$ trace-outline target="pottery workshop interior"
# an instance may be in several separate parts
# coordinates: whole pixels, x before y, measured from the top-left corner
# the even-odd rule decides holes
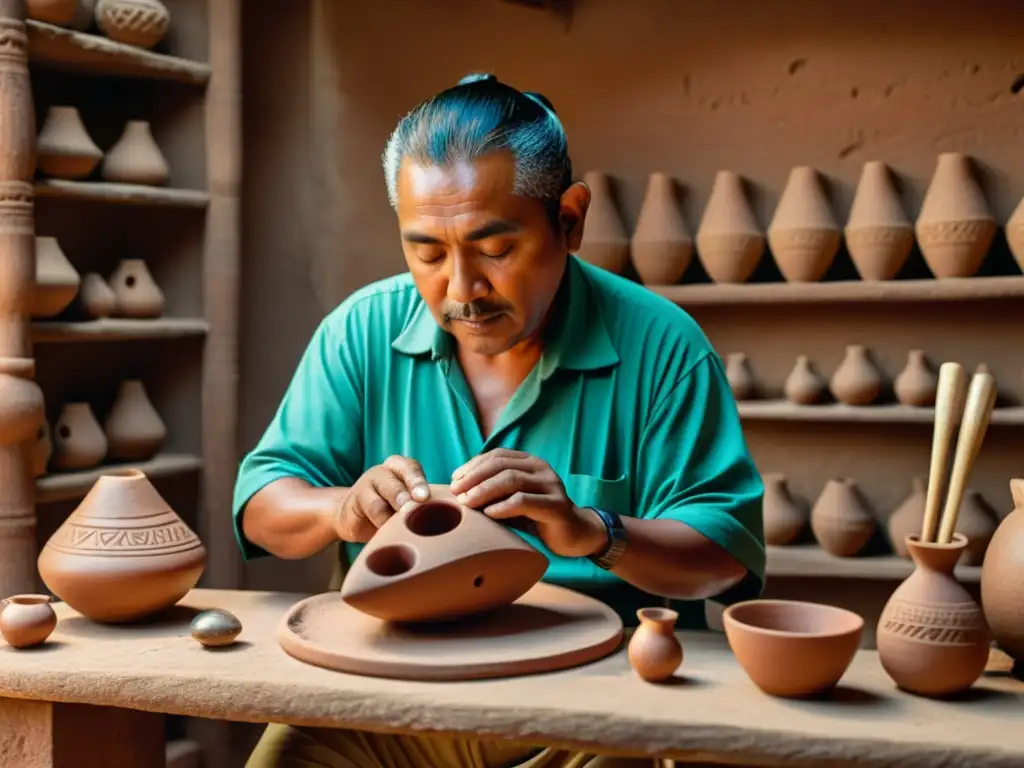
[[[1024,3],[1002,0],[720,3],[713,0],[0,0],[0,599],[0,768],[327,766],[602,768],[641,765],[1024,767]],[[413,398],[372,421],[294,416],[338,383],[312,380],[305,354],[327,316],[364,288],[412,270],[416,288],[436,284],[407,237],[402,202],[392,208],[382,156],[397,124],[414,106],[480,72],[521,92],[514,98],[564,130],[575,188],[590,193],[565,273],[604,287],[608,307],[579,312],[563,362],[602,348],[608,316],[644,312],[680,337],[694,324],[706,337],[723,390],[715,412],[693,399],[674,417],[705,426],[730,423],[757,489],[746,534],[759,565],[730,559],[757,587],[739,599],[694,598],[702,627],[680,620],[677,599],[651,594],[630,610],[633,626],[577,585],[544,577],[552,547],[542,514],[536,540],[474,508],[446,476],[470,456],[430,463],[431,502],[393,514],[345,572],[341,534],[298,556],[243,556],[239,494],[257,492],[243,462],[273,461],[267,425],[351,426],[351,439],[322,436],[337,460],[384,428],[442,454],[459,412]],[[463,762],[439,752],[419,763],[324,756],[325,762],[273,762],[266,725],[485,737],[538,744],[529,761]],[[600,477],[575,456],[561,478],[572,524],[610,543],[565,551],[613,582],[641,569],[637,550],[619,573],[609,558],[651,538],[628,520],[629,543],[615,551],[618,516],[642,518],[641,456]],[[412,331],[399,328],[367,356],[358,388],[364,399],[391,389]],[[678,488],[719,449],[712,443],[659,462],[651,489]],[[603,423],[546,428],[540,450],[605,433],[606,418],[582,395],[566,410]],[[671,418],[651,420],[651,456],[672,456]],[[633,449],[601,439],[579,446],[613,463]],[[112,731],[109,745],[77,763],[88,731]],[[423,310],[426,353],[448,334]],[[386,334],[374,318],[340,350]],[[552,748],[610,757],[559,763]]]

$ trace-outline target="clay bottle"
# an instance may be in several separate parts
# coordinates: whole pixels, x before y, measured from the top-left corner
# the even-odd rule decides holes
[[[969,158],[965,154],[949,152],[940,154],[933,177],[925,195],[915,226],[915,230],[923,257],[936,278],[971,277],[978,271],[992,242],[996,229],[996,224],[981,190],[971,170]]]
[[[829,389],[838,401],[847,405],[862,406],[871,404],[880,396],[885,382],[880,372],[872,362],[865,347],[861,345],[847,345],[844,359],[833,375],[829,383]]]
[[[150,319],[158,317],[162,314],[164,305],[164,295],[153,279],[143,259],[122,259],[108,280],[116,298],[115,314],[120,317],[142,319]]]
[[[116,310],[116,297],[113,291],[100,275],[93,273],[88,273],[83,277],[78,299],[82,314],[89,319],[98,319],[108,317]]]
[[[153,457],[162,447],[167,435],[166,427],[149,399],[141,381],[135,379],[122,381],[117,396],[104,424],[104,430],[108,443],[108,457],[115,461],[144,461]]]
[[[111,40],[146,49],[152,48],[163,39],[169,26],[170,14],[167,7],[158,0],[98,0],[95,13],[98,26]]]
[[[892,279],[906,262],[914,242],[913,228],[903,209],[887,165],[878,161],[870,161],[864,164],[845,229],[845,238],[852,261],[863,280],[876,281]]]
[[[795,366],[784,383],[784,394],[790,402],[800,405],[812,405],[820,403],[828,389],[828,381],[815,371],[807,356],[801,354],[797,359]]]
[[[79,290],[81,279],[78,273],[64,254],[55,237],[35,237],[35,267],[36,285],[31,313],[33,318],[48,318],[56,316],[71,304]]]
[[[644,198],[631,242],[632,260],[643,283],[650,285],[671,285],[680,280],[691,262],[693,243],[679,208],[675,192],[673,179],[665,173],[658,172],[650,174]]]
[[[918,475],[913,478],[911,492],[892,513],[887,522],[887,531],[890,544],[895,554],[904,558],[910,558],[910,552],[906,542],[907,537],[920,534],[923,526],[927,488],[927,475]]]
[[[62,27],[71,26],[75,18],[78,0],[26,0],[25,5],[27,18]]]
[[[969,566],[979,566],[983,564],[986,551],[995,532],[998,522],[997,513],[976,489],[967,488],[958,515],[956,531],[964,535],[968,542],[960,563]]]
[[[799,538],[808,523],[809,515],[807,509],[800,505],[793,499],[785,476],[778,473],[768,473],[761,476],[764,485],[763,508],[764,534],[766,544],[777,546],[783,546],[791,544]]]
[[[822,493],[815,502],[811,512],[811,528],[815,538],[824,550],[837,557],[851,557],[859,553],[872,537],[877,525],[876,519],[865,503],[855,482],[847,478],[828,480]]]
[[[130,184],[147,185],[163,185],[168,181],[169,175],[168,165],[154,139],[149,122],[140,120],[130,120],[126,124],[123,134],[107,153],[102,162],[101,175],[107,181]]]
[[[970,688],[981,675],[988,660],[991,636],[981,609],[954,577],[954,569],[968,543],[963,534],[955,533],[951,544],[921,543],[917,534],[908,537],[907,546],[916,565],[915,571],[896,589],[883,609],[876,631],[877,651],[882,667],[900,688],[919,695],[935,697],[958,693]]]
[[[107,440],[88,403],[78,402],[65,404],[54,426],[53,433],[54,450],[51,462],[53,469],[67,471],[88,469],[99,465],[107,454]]]
[[[662,682],[672,677],[681,664],[683,657],[683,649],[673,630],[679,614],[671,609],[651,607],[638,610],[637,615],[640,623],[629,641],[627,654],[630,665],[644,681],[655,683]]]
[[[749,400],[755,398],[758,389],[756,380],[751,370],[747,356],[743,353],[731,353],[727,355],[726,372],[726,377],[733,395],[737,401]]]
[[[585,219],[582,240],[577,256],[585,261],[615,273],[620,273],[624,270],[629,258],[629,240],[624,226],[612,198],[610,181],[605,174],[595,171],[585,173],[583,179],[591,192],[591,200]]]
[[[49,424],[44,418],[41,426],[39,427],[33,449],[33,477],[37,478],[46,474],[48,465],[53,452],[53,444]]]
[[[737,173],[723,170],[717,173],[697,234],[696,242],[699,260],[710,278],[717,283],[742,283],[748,280],[762,258],[765,244],[765,237],[744,194],[743,181]]]
[[[1010,249],[1020,269],[1024,272],[1024,198],[1022,198],[1009,218],[1005,226],[1005,232]]]
[[[783,277],[790,282],[814,282],[821,279],[833,262],[841,240],[841,234],[817,173],[813,168],[802,166],[793,168],[768,229],[768,244]]]
[[[1024,601],[1021,594],[1021,585],[1024,581],[1024,478],[1010,480],[1013,509],[1000,523],[989,543],[981,570],[980,589],[984,614],[1000,648],[1017,662],[1014,673],[1018,677],[1024,679]]]
[[[935,405],[938,382],[937,373],[931,368],[923,350],[911,350],[908,354],[907,362],[904,368],[894,381],[894,391],[897,399],[902,405],[921,407],[931,407]]]
[[[140,470],[123,470],[101,475],[82,501],[43,547],[38,559],[39,574],[48,589],[78,612],[97,622],[124,622],[146,618],[171,607],[196,585],[205,567],[206,550],[196,535],[172,509]]]
[[[47,595],[31,594],[13,595],[0,602],[0,634],[9,645],[19,649],[33,647],[41,644],[50,636],[57,624],[57,617],[50,603],[52,599]]]
[[[102,152],[89,136],[76,108],[69,106],[52,106],[48,111],[37,140],[37,167],[44,175],[65,179],[81,179],[87,177],[93,172],[103,156]]]

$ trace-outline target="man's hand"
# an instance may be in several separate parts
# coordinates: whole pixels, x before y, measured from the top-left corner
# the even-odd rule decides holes
[[[493,519],[527,518],[532,521],[539,537],[554,554],[567,557],[582,557],[597,553],[607,541],[607,533],[601,520],[593,510],[576,507],[567,496],[563,483],[551,467],[541,459],[519,451],[498,448],[473,458],[453,473],[451,489],[461,503],[481,511]]]
[[[335,514],[334,527],[339,538],[345,542],[364,543],[396,512],[407,503],[414,500],[420,502],[427,500],[431,493],[421,466],[417,461],[402,456],[392,456],[383,463],[364,472],[350,489]]]

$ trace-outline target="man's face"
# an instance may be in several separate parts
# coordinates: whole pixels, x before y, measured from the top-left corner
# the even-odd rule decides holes
[[[422,165],[406,159],[399,171],[397,212],[405,257],[416,286],[437,322],[455,337],[461,349],[483,355],[498,355],[532,336],[542,324],[560,282],[567,253],[577,247],[589,193],[578,184],[563,197],[562,215],[569,234],[561,227],[555,229],[540,201],[513,194],[515,169],[511,153],[499,152],[449,167]]]

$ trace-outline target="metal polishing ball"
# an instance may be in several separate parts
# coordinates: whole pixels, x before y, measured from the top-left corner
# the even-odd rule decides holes
[[[201,612],[195,616],[191,623],[191,631],[192,637],[203,645],[209,647],[220,647],[232,644],[240,633],[242,629],[241,622],[230,612],[220,609],[212,609]]]

